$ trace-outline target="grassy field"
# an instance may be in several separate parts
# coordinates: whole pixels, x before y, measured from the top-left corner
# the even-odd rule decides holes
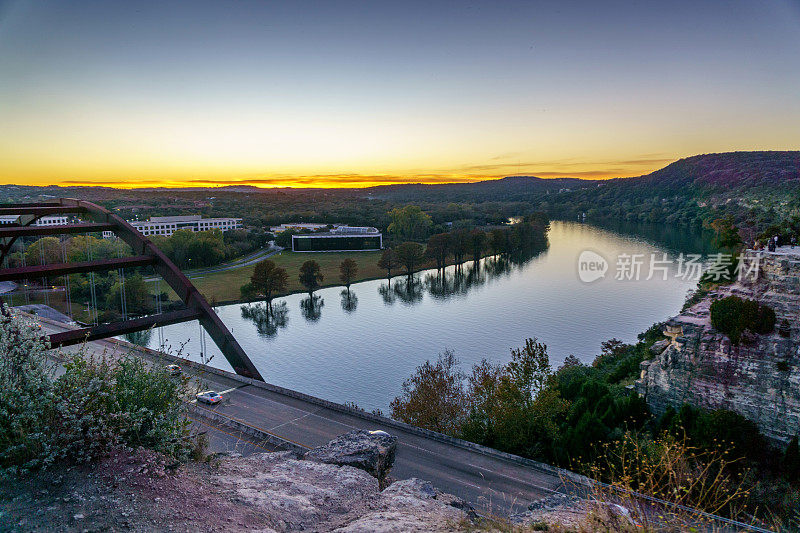
[[[300,267],[304,261],[313,260],[320,264],[323,279],[322,286],[340,285],[339,274],[339,266],[343,259],[348,258],[354,259],[359,267],[355,281],[377,278],[385,276],[385,271],[377,268],[377,262],[381,255],[381,251],[357,252],[297,253],[289,251],[282,251],[279,255],[275,255],[269,258],[277,265],[285,269],[289,275],[288,293],[305,291],[298,279]],[[239,268],[204,275],[190,280],[210,302],[226,302],[240,299],[240,287],[249,281],[255,265],[245,267]]]
[[[289,279],[287,294],[306,291],[298,279],[300,267],[304,261],[313,260],[319,262],[323,278],[322,287],[342,285],[339,276],[339,264],[346,258],[351,258],[357,262],[358,270],[354,282],[385,277],[386,272],[376,266],[382,251],[306,253],[299,253],[288,251],[283,251],[268,258],[279,266],[286,269]],[[255,265],[251,265],[213,273],[202,274],[190,280],[211,304],[235,302],[241,300],[240,287],[249,281]],[[91,319],[84,302],[72,301],[72,315],[78,320],[87,322]],[[68,313],[63,293],[49,297],[50,305],[62,312]],[[163,281],[160,288],[166,292],[170,300],[177,300],[177,296]],[[30,303],[45,303],[44,295],[30,295]],[[420,265],[419,269],[432,268],[433,263],[429,260]],[[15,306],[23,303],[22,296],[14,297]],[[392,274],[398,275],[402,274],[402,267]]]

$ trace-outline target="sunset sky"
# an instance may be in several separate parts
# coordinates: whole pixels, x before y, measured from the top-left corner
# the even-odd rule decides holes
[[[800,148],[800,1],[640,2],[421,2],[270,1],[247,2],[0,1],[0,183],[204,186],[244,183],[262,186],[362,186],[376,183],[466,181],[516,174],[600,178],[641,175],[683,156],[719,151]]]

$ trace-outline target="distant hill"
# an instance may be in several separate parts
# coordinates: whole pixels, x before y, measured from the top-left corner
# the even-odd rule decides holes
[[[608,183],[626,186],[642,185],[660,187],[668,187],[692,185],[696,187],[716,189],[725,188],[744,188],[784,184],[793,181],[800,181],[800,151],[752,151],[705,154],[681,159],[655,172],[635,178],[622,178],[608,181]]]
[[[469,183],[445,184],[407,184],[376,186],[363,190],[372,197],[395,201],[410,201],[419,198],[434,201],[448,200],[453,201],[476,200],[480,201],[493,200],[505,200],[547,192],[588,187],[595,185],[597,181],[569,178],[545,179],[533,176],[510,176],[501,179],[487,180]]]
[[[735,189],[739,190],[763,186],[773,186],[800,181],[800,151],[752,151],[705,154],[681,159],[659,170],[642,176],[607,180],[589,180],[573,178],[544,179],[532,176],[515,176],[469,183],[433,185],[417,184],[391,185],[372,187],[363,191],[371,197],[395,201],[524,201],[535,199],[543,194],[583,190],[586,194],[600,186],[607,191],[617,189],[620,194],[628,195],[634,191],[656,195],[689,194]]]
[[[722,216],[733,216],[739,225],[760,228],[795,215],[800,207],[800,151],[760,151],[756,152],[735,152],[699,155],[679,160],[659,170],[643,176],[610,180],[600,183],[594,190],[580,189],[575,192],[553,198],[530,198],[531,204],[538,204],[554,217],[570,219],[586,212],[589,221],[632,221],[699,226]]]

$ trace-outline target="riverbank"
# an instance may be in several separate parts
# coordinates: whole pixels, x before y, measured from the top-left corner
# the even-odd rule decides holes
[[[323,279],[320,288],[334,287],[343,285],[339,277],[339,266],[344,259],[349,258],[355,260],[359,270],[351,283],[387,278],[386,271],[378,267],[377,263],[383,251],[353,252],[330,252],[320,253],[294,252],[285,250],[268,258],[278,266],[284,268],[289,275],[288,290],[275,296],[279,297],[308,292],[298,279],[300,266],[306,261],[315,260],[319,264]],[[225,305],[260,301],[260,298],[251,299],[241,298],[240,287],[249,281],[254,269],[254,264],[245,267],[218,272],[205,276],[192,278],[192,282],[208,301],[215,305]],[[416,273],[436,268],[434,260],[426,260],[413,272]],[[402,266],[392,272],[393,277],[405,276],[405,271]],[[445,266],[451,266],[456,263],[450,258]]]
[[[268,259],[287,271],[289,277],[287,291],[277,296],[305,292],[305,288],[299,282],[299,269],[305,261],[314,260],[319,264],[323,280],[320,287],[327,287],[341,285],[339,277],[339,266],[344,259],[349,258],[356,262],[358,270],[353,282],[357,282],[385,277],[385,271],[376,266],[381,255],[381,251],[351,252],[303,253],[283,250]],[[193,278],[192,282],[208,301],[217,304],[229,304],[247,301],[241,297],[240,287],[250,281],[255,264],[213,273]]]
[[[386,271],[376,265],[383,251],[357,251],[313,253],[283,250],[267,258],[278,266],[285,269],[289,276],[287,291],[275,295],[280,297],[307,292],[299,281],[299,268],[305,261],[314,260],[319,264],[323,280],[319,288],[341,286],[339,266],[344,259],[349,258],[355,260],[359,270],[351,283],[387,278]],[[249,282],[256,264],[248,261],[244,266],[204,273],[196,271],[187,273],[194,285],[212,305],[226,305],[259,301],[260,298],[241,298],[240,287]],[[42,293],[30,293],[24,302],[32,304],[46,304],[64,313],[68,312],[62,295],[56,297]],[[71,312],[75,319],[84,322],[92,320],[85,304],[73,302]],[[435,261],[425,260],[414,273],[436,268]],[[177,301],[179,297],[163,282],[160,290],[165,291],[171,301]],[[392,272],[393,277],[405,276],[404,268],[400,267]],[[446,265],[451,267],[454,263],[451,258]],[[216,269],[220,267],[209,267]]]

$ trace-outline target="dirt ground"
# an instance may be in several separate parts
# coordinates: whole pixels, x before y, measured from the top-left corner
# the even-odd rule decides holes
[[[267,516],[238,502],[236,496],[209,483],[214,466],[207,463],[191,463],[178,466],[167,463],[161,455],[140,448],[134,452],[118,450],[99,462],[87,466],[60,467],[0,485],[0,531],[27,532],[79,531],[84,532],[125,531],[178,531],[182,532],[269,529]]]

